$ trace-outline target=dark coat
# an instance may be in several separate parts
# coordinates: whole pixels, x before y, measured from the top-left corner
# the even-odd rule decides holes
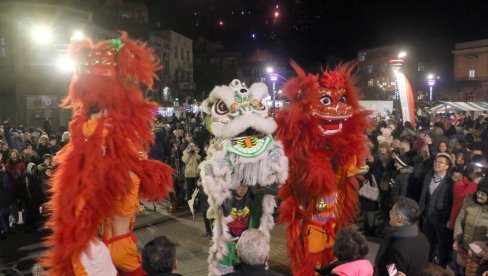
[[[229,276],[282,276],[283,274],[271,271],[265,269],[265,265],[264,264],[260,265],[249,265],[241,263],[242,264],[237,265],[235,271],[224,275]]]
[[[376,257],[375,264],[375,275],[384,276],[382,275],[389,276],[386,267],[389,264],[394,263],[397,269],[407,275],[412,276],[418,275],[424,266],[428,263],[429,255],[429,242],[424,234],[418,230],[418,226],[416,224],[403,227],[391,227],[390,234],[388,234],[381,244]]]
[[[42,202],[43,195],[41,183],[37,175],[33,174],[29,174],[26,172],[23,177],[21,186],[19,188],[19,192],[18,197],[26,206],[35,207],[39,208]]]
[[[450,217],[450,213],[452,208],[453,196],[453,183],[449,174],[448,173],[440,183],[437,189],[439,189],[435,204],[435,213],[431,217],[427,218],[430,222],[439,225],[446,225]],[[433,177],[433,172],[430,172],[425,178],[423,184],[422,191],[420,199],[420,207],[422,211],[422,215],[425,219],[427,214],[427,210],[428,206],[427,198],[429,191],[429,186],[431,181]]]

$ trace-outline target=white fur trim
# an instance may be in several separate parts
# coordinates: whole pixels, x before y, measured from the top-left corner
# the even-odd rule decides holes
[[[227,138],[229,139],[235,137],[240,133],[244,131],[250,127],[257,131],[265,134],[270,135],[275,131],[277,127],[276,123],[272,117],[265,118],[259,114],[253,113],[246,115],[240,116],[235,119],[230,123],[212,122],[211,125],[212,132],[216,137]]]
[[[211,100],[208,102],[212,103],[216,102],[219,99],[223,100],[227,106],[231,107],[230,106],[235,100],[234,101],[235,92],[233,88],[223,85],[225,86],[217,86],[210,92],[209,97],[207,100]]]
[[[258,83],[253,83],[250,88],[250,90],[252,94],[255,98],[260,99],[260,100],[269,96],[268,89],[268,88],[265,83],[260,82]]]
[[[262,206],[262,215],[260,219],[260,225],[259,230],[263,231],[269,238],[270,236],[270,232],[274,227],[275,224],[273,215],[274,211],[277,206],[276,201],[274,196],[270,195],[266,195],[263,197]]]
[[[229,232],[227,224],[232,222],[233,218],[230,216],[224,217],[220,209],[218,218],[214,220],[213,231],[212,245],[209,250],[209,255],[208,259],[209,267],[209,275],[221,275],[219,268],[219,264],[223,257],[228,254],[227,242],[231,240],[231,236]]]

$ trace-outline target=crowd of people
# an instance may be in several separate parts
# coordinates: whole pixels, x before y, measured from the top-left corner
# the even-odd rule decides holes
[[[65,132],[58,136],[53,133],[51,135],[40,129],[25,129],[21,126],[17,127],[12,127],[8,121],[4,121],[0,126],[0,238],[3,239],[7,238],[7,234],[12,233],[15,227],[18,223],[23,222],[26,232],[30,232],[37,229],[41,226],[46,214],[42,209],[42,204],[46,202],[49,196],[48,187],[48,181],[53,171],[52,163],[53,158],[60,149],[69,142],[70,137],[69,132]]]
[[[419,123],[415,129],[409,122],[400,123],[395,120],[378,117],[373,120],[374,130],[369,132],[371,154],[367,161],[370,169],[361,185],[378,192],[373,197],[365,193],[360,193],[362,229],[366,235],[383,237],[388,246],[380,248],[379,256],[382,250],[388,252],[386,261],[380,257],[377,261],[379,275],[386,275],[385,264],[395,263],[399,271],[411,275],[416,275],[419,268],[408,267],[415,263],[420,263],[420,259],[438,264],[443,267],[449,266],[457,275],[477,275],[476,270],[482,271],[486,270],[487,246],[488,205],[486,198],[488,191],[488,181],[485,177],[488,170],[487,154],[488,150],[488,118],[484,115],[465,114],[454,119],[436,115],[428,125]],[[420,233],[416,230],[420,225]],[[409,251],[410,256],[404,256]]]
[[[373,129],[368,132],[371,153],[367,161],[370,168],[361,184],[361,188],[367,185],[377,193],[373,196],[359,195],[361,205],[360,228],[364,235],[382,237],[382,243],[373,265],[364,259],[368,249],[363,235],[349,228],[338,233],[333,253],[339,259],[328,267],[316,271],[322,275],[389,275],[395,270],[400,275],[449,275],[445,274],[421,274],[421,271],[442,271],[442,267],[448,267],[457,275],[486,275],[488,255],[488,180],[485,176],[488,170],[488,116],[466,114],[454,121],[440,116],[433,117],[429,125],[419,123],[415,128],[410,122],[401,123],[393,118],[377,117],[372,119]],[[22,219],[26,231],[34,231],[42,225],[44,213],[41,206],[49,196],[48,181],[53,170],[52,161],[57,152],[69,142],[69,132],[59,133],[47,133],[39,129],[25,129],[21,126],[15,128],[6,120],[0,127],[0,237],[5,239]],[[180,206],[186,206],[195,189],[201,185],[198,165],[206,156],[206,148],[211,138],[200,114],[187,113],[180,117],[158,118],[154,129],[155,143],[148,149],[150,158],[162,161],[170,165],[176,172],[174,178],[175,190],[168,204],[168,211],[174,211]],[[166,237],[159,237],[146,245],[143,254],[143,266],[150,275],[178,275],[169,273],[176,267],[175,247]],[[270,243],[258,230],[242,231],[237,246],[237,255],[242,261],[239,269],[230,275],[263,275],[269,249],[248,257],[244,256],[253,249],[252,242]],[[204,238],[211,238],[211,222],[206,216],[206,194],[199,188],[198,200],[205,222]],[[241,270],[257,272],[245,274]]]

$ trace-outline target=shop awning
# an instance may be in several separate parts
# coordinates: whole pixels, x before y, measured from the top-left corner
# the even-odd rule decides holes
[[[488,111],[488,102],[445,102],[441,101],[438,105],[433,106],[431,109],[432,112],[442,112],[446,110],[471,111]]]

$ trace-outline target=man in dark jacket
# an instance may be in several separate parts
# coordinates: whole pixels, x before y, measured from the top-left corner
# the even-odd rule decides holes
[[[240,263],[235,267],[235,271],[224,275],[231,276],[279,276],[282,274],[266,270],[266,260],[267,262],[270,246],[269,238],[261,231],[257,229],[248,229],[242,233],[237,243],[236,250]]]
[[[420,208],[416,202],[412,199],[400,196],[390,211],[390,226],[386,237],[381,244],[376,257],[375,264],[375,275],[388,276],[387,265],[395,264],[398,271],[408,275],[417,275],[428,262],[429,255],[429,242],[423,233],[419,231],[417,223],[421,215]]]
[[[437,263],[444,267],[446,266],[450,259],[450,254],[452,250],[453,236],[452,231],[447,228],[447,223],[450,217],[450,212],[452,208],[453,194],[453,184],[449,173],[452,163],[450,155],[446,153],[438,153],[433,166],[433,172],[429,173],[426,177],[423,184],[420,200],[420,205],[422,212],[422,231],[431,243],[430,254],[430,261]]]

